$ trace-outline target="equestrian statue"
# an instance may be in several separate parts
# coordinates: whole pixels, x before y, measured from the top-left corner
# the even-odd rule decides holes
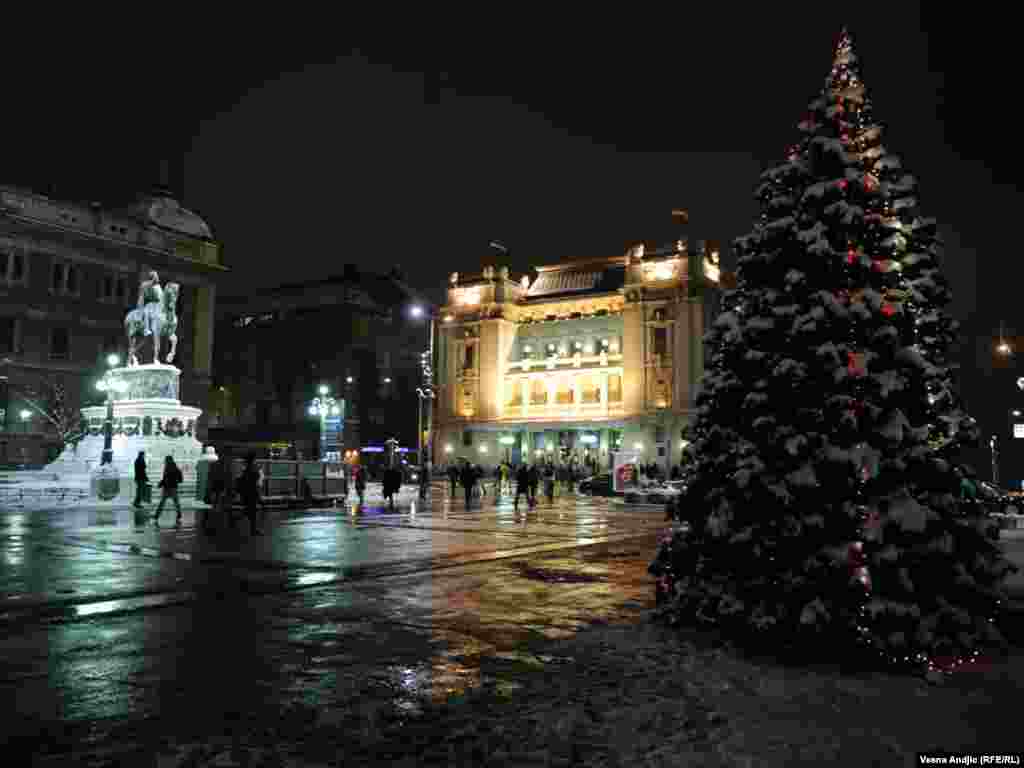
[[[141,281],[137,308],[128,312],[124,322],[129,345],[128,358],[128,366],[135,366],[139,364],[137,352],[139,345],[144,337],[153,336],[153,363],[160,363],[161,338],[169,338],[170,348],[164,361],[169,364],[173,361],[177,344],[177,329],[178,321],[176,309],[179,287],[178,283],[168,283],[165,288],[161,287],[158,272],[150,271],[146,277]]]

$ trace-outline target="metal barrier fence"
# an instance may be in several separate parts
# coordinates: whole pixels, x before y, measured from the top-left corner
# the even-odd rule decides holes
[[[273,459],[255,459],[255,465],[264,472],[261,493],[265,498],[276,498],[280,497],[301,498],[305,496],[304,482],[309,484],[310,492],[313,496],[341,496],[346,491],[346,467],[343,463],[333,462],[283,460]],[[233,477],[238,478],[244,469],[245,461],[240,459],[233,459]]]

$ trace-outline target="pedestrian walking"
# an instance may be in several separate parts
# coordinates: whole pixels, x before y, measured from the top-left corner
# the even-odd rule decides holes
[[[549,465],[546,470],[544,476],[545,493],[548,499],[549,505],[553,505],[554,501],[556,474],[554,468]]]
[[[431,471],[429,465],[424,465],[421,469],[419,476],[419,495],[421,500],[426,500],[429,491],[431,478]]]
[[[238,491],[245,508],[245,512],[249,520],[251,533],[255,535],[263,535],[262,527],[257,521],[257,506],[261,505],[260,488],[260,474],[255,462],[255,456],[250,454],[247,458],[245,466],[238,482]],[[265,506],[262,513],[265,519]]]
[[[472,465],[467,462],[462,469],[460,473],[460,482],[463,486],[465,495],[465,505],[467,509],[471,506],[473,490],[477,480],[477,475],[476,470]]]
[[[394,495],[399,492],[402,480],[402,473],[400,469],[396,467],[390,467],[385,470],[383,478],[383,496],[388,502],[390,509],[394,510]]]
[[[232,514],[232,509],[235,491],[235,485],[233,473],[233,457],[230,448],[224,448],[215,464],[211,469],[210,482],[212,509],[206,513],[202,528],[205,533],[215,533],[217,529],[225,527],[229,524],[233,525],[233,520],[229,519]]]
[[[526,496],[528,507],[530,502],[529,487],[529,472],[526,465],[524,464],[518,467],[515,477],[516,484],[514,504],[514,509],[518,511],[519,498],[522,494]]]
[[[539,467],[535,464],[530,467],[528,474],[529,500],[529,506],[532,507],[536,504],[538,487],[539,487],[541,476]]]
[[[447,471],[448,478],[450,483],[451,497],[455,499],[456,491],[459,479],[459,468],[454,464],[449,464]]]
[[[475,470],[475,476],[476,482],[479,486],[479,491],[481,498],[486,496],[486,473],[484,469],[481,465],[476,465]]]
[[[166,456],[163,475],[159,485],[162,491],[160,500],[153,518],[154,523],[158,523],[167,499],[173,500],[176,510],[176,524],[181,524],[182,512],[178,495],[178,487],[183,480],[182,473],[171,456]]]
[[[136,493],[133,505],[136,509],[141,509],[143,504],[151,501],[149,482],[147,473],[145,455],[144,451],[139,451],[138,455],[134,463],[134,476]]]
[[[358,496],[360,506],[364,505],[366,483],[365,468],[361,467],[354,468],[355,481],[354,483],[356,492]]]

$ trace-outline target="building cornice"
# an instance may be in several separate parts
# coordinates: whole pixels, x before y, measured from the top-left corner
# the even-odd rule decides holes
[[[141,243],[128,241],[78,227],[63,225],[51,220],[18,213],[8,207],[0,208],[0,216],[35,231],[42,229],[50,230],[71,237],[78,237],[123,249],[127,249],[145,254],[159,255],[164,258],[180,261],[217,272],[228,273],[230,268],[223,265],[187,256],[174,249],[158,248]],[[181,238],[187,242],[193,242],[218,247],[215,243],[188,238]],[[154,227],[145,227],[159,232],[168,239],[174,237]]]

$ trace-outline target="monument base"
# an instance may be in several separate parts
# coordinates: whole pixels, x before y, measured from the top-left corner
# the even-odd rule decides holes
[[[196,479],[196,463],[202,454],[202,446],[195,436],[196,423],[202,412],[199,408],[182,405],[178,398],[180,370],[171,365],[153,364],[114,369],[111,375],[128,383],[127,391],[114,396],[112,440],[113,460],[109,471],[104,467],[104,477],[116,476],[119,480],[116,498],[134,497],[134,463],[140,451],[145,453],[147,476],[154,490],[162,477],[166,457],[171,456],[182,471],[184,481],[178,490],[182,497],[194,490]],[[76,446],[68,445],[57,459],[42,470],[39,475],[77,484],[87,478],[91,485],[93,476],[99,469],[105,440],[104,431],[107,407],[103,405],[81,409],[89,430]],[[112,484],[107,483],[105,493],[109,493]]]

